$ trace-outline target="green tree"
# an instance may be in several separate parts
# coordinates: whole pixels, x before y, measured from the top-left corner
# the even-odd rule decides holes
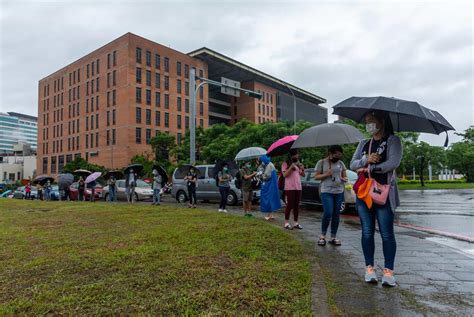
[[[450,147],[447,152],[447,165],[452,169],[454,169],[461,173],[465,175],[467,182],[474,182],[474,126],[470,126],[463,134],[457,134],[463,136],[463,139],[459,142],[453,143]]]
[[[155,155],[154,160],[160,163],[164,163],[169,160],[169,155],[176,149],[175,137],[166,132],[161,132],[159,131],[157,135],[149,140],[153,151]]]

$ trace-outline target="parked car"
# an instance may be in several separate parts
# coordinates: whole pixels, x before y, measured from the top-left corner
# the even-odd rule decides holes
[[[74,182],[74,183],[70,185],[69,190],[70,190],[69,194],[71,200],[78,200],[79,195],[78,188],[78,182]],[[95,194],[94,196],[96,200],[101,198],[101,193],[103,190],[102,186],[98,183],[95,188]],[[91,190],[92,189],[86,188],[84,195],[86,200],[90,200]]]
[[[6,191],[1,193],[0,196],[0,198],[9,198],[13,197],[13,191],[11,190],[6,190]]]
[[[19,187],[13,191],[13,198],[20,199],[24,199],[26,195],[25,188],[25,186],[21,186]],[[36,199],[38,195],[37,190],[35,186],[31,186],[31,196],[30,194],[31,199]]]
[[[151,185],[140,179],[136,181],[137,185],[135,189],[135,200],[140,201],[152,199],[153,195],[153,191]],[[117,191],[116,189],[117,200],[127,200],[126,193],[125,183],[125,179],[121,179],[116,181]],[[108,201],[109,189],[108,185],[102,189],[101,196],[104,200]]]
[[[220,193],[215,181],[214,174],[213,165],[197,165],[196,167],[200,173],[197,184],[196,195],[198,200],[210,201],[213,200],[220,201]],[[173,186],[172,184],[171,194],[178,202],[183,203],[188,200],[187,181],[181,178],[176,178],[176,169],[173,174],[172,180]],[[227,199],[227,203],[230,205],[235,205],[242,200],[242,191],[235,187],[235,179],[230,182],[230,190]],[[254,200],[258,201],[260,197],[260,190],[254,190]]]
[[[319,191],[320,181],[314,179],[315,171],[313,167],[309,169],[305,169],[305,175],[301,176],[302,186],[302,195],[301,202],[305,204],[314,205],[322,205]],[[351,170],[347,170],[348,182],[345,186],[344,197],[344,202],[341,211],[347,211],[348,208],[355,208],[355,201],[356,195],[352,188],[357,179],[357,174]]]

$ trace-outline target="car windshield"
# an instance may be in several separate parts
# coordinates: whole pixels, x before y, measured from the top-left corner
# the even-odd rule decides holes
[[[142,188],[149,188],[152,186],[148,184],[142,180],[138,179],[136,183],[137,183],[137,187]]]

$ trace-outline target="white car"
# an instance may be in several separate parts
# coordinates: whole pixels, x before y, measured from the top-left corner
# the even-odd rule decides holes
[[[135,188],[135,199],[136,201],[152,199],[153,195],[153,191],[151,185],[147,183],[142,180],[138,179],[137,181],[137,185]],[[117,189],[116,192],[117,200],[127,200],[126,193],[125,182],[124,178],[116,181],[116,185]],[[107,201],[109,194],[109,186],[105,186],[101,193],[101,198]]]

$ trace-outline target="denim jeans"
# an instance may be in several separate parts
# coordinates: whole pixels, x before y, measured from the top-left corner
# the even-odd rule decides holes
[[[160,204],[160,188],[154,188],[153,191],[153,203],[158,204]]]
[[[196,187],[194,186],[189,186],[187,187],[188,191],[189,199],[189,204],[191,205],[195,205],[197,204]]]
[[[391,209],[390,203],[387,199],[387,203],[383,206],[374,204],[370,210],[368,208],[364,201],[356,199],[356,205],[360,218],[362,230],[362,234],[361,241],[365,259],[366,265],[374,266],[374,261],[375,243],[374,239],[375,229],[375,221],[377,220],[382,241],[383,247],[383,251],[385,262],[385,268],[392,269],[393,271],[396,251],[396,242],[394,232],[394,214]]]
[[[323,206],[323,211],[324,211],[322,220],[321,224],[321,233],[325,236],[330,223],[331,223],[331,237],[336,237],[340,221],[340,212],[342,204],[344,200],[344,193],[335,194],[329,193],[321,193],[321,199]]]
[[[109,186],[109,201],[112,202],[116,201],[116,190],[115,186]]]
[[[224,209],[226,208],[227,200],[228,194],[229,196],[230,187],[220,186],[219,187],[221,199],[219,207],[219,209]]]

